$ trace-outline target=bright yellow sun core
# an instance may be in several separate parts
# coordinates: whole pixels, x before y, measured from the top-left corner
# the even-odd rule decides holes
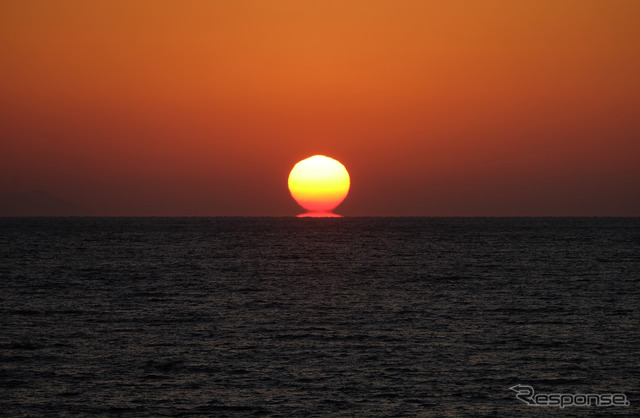
[[[289,191],[298,204],[310,212],[330,212],[346,198],[350,187],[350,178],[346,169],[341,163],[334,159],[321,155],[315,155],[299,162],[294,166],[289,176],[288,183]]]

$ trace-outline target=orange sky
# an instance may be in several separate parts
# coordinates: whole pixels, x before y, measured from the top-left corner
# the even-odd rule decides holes
[[[424,0],[220,1],[83,1],[3,0],[0,6],[0,191],[43,190],[87,208],[95,215],[294,215],[303,211],[289,196],[286,179],[295,162],[317,153],[339,159],[351,173],[351,193],[336,212],[346,215],[640,215],[640,2],[636,0],[428,1]]]

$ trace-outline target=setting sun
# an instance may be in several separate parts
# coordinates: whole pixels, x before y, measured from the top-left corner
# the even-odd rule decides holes
[[[288,185],[291,194],[298,204],[310,212],[300,216],[337,216],[330,212],[337,207],[347,196],[350,186],[350,177],[345,167],[337,160],[321,155],[315,155],[299,162],[294,166],[289,176]]]

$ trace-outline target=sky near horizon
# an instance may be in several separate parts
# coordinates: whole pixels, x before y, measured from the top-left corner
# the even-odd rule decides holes
[[[640,2],[633,0],[416,1],[406,0],[278,1],[2,0],[0,10],[0,194],[41,190],[88,209],[92,215],[181,216],[255,215],[286,216],[303,212],[289,195],[286,178],[297,161],[321,153],[343,162],[351,177],[351,193],[335,212],[352,216],[640,216]]]

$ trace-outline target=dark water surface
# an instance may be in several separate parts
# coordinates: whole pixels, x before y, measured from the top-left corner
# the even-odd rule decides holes
[[[640,415],[640,218],[373,218],[313,219],[279,218],[5,218],[0,220],[0,408],[5,415],[113,415],[136,416],[178,415],[241,416],[405,416]],[[509,388],[517,384],[530,385],[539,393],[626,393],[630,407],[533,407],[518,400]]]

